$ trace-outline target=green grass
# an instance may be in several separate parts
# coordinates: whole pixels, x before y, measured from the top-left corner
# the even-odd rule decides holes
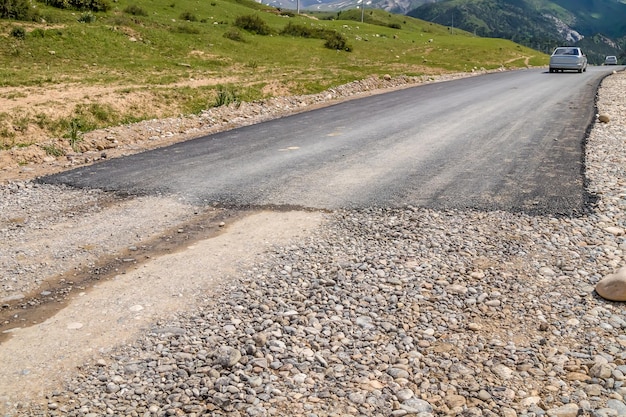
[[[269,86],[274,85],[284,94],[308,94],[374,75],[416,75],[466,71],[476,68],[512,68],[547,64],[547,56],[502,39],[482,39],[465,32],[378,10],[365,10],[365,22],[360,23],[360,10],[346,11],[339,14],[319,14],[320,19],[278,11],[249,0],[214,0],[203,2],[192,0],[117,0],[108,12],[92,13],[93,18],[84,19],[81,12],[54,9],[38,2],[36,7],[46,23],[18,22],[0,19],[0,61],[0,87],[50,87],[62,84],[115,87],[129,95],[139,91],[152,94],[154,106],[162,106],[159,111],[147,108],[119,110],[98,102],[98,97],[88,97],[76,104],[71,114],[56,117],[42,115],[35,110],[30,116],[32,123],[55,134],[71,132],[83,131],[159,115],[194,113],[220,103],[220,94],[235,93],[237,102],[265,98],[271,94]],[[278,35],[288,23],[339,33],[347,40],[352,52],[332,50],[324,47],[325,39]],[[253,16],[264,22],[271,31],[271,35],[261,35],[234,26],[240,16]],[[0,138],[13,135],[13,129],[0,120]],[[190,80],[215,80],[200,87],[189,87]],[[10,36],[17,26],[25,29],[25,37]],[[20,129],[25,122],[21,114]]]

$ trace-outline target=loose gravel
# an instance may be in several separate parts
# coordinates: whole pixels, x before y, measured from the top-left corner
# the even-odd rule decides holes
[[[529,416],[626,416],[626,305],[601,299],[593,290],[597,281],[626,263],[626,189],[626,73],[619,72],[602,81],[597,109],[611,120],[593,125],[586,146],[586,164],[589,192],[598,196],[597,206],[583,217],[554,218],[503,212],[436,211],[415,207],[396,209],[377,208],[330,213],[327,222],[311,236],[267,253],[265,261],[246,271],[195,312],[163,318],[132,345],[122,346],[77,370],[63,391],[50,393],[43,404],[24,405],[15,415],[26,416],[278,416]]]

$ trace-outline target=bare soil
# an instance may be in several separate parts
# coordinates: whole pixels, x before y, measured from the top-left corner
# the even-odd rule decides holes
[[[142,331],[171,314],[191,309],[203,299],[211,299],[212,295],[228,284],[228,278],[244,269],[252,268],[262,255],[274,245],[286,244],[293,238],[304,235],[317,226],[323,217],[318,213],[292,212],[288,213],[260,212],[244,216],[230,224],[217,236],[188,243],[177,251],[166,254],[150,254],[145,260],[115,274],[109,280],[102,278],[96,282],[89,283],[70,295],[63,308],[47,319],[35,325],[17,328],[9,332],[11,337],[0,344],[0,411],[14,410],[19,403],[43,402],[47,394],[60,387],[77,367],[98,360],[99,355],[109,352],[114,346],[130,342]]]

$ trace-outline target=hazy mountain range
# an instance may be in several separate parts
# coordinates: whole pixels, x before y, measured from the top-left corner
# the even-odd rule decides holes
[[[505,38],[541,51],[549,53],[556,46],[564,44],[574,44],[582,47],[592,63],[602,63],[605,55],[617,55],[623,62],[626,58],[626,0],[428,0],[365,0],[365,8],[379,8],[394,13],[407,15],[446,26],[463,29],[479,36]],[[360,7],[361,0],[262,0],[263,3],[283,8],[292,9],[327,11],[338,11]]]

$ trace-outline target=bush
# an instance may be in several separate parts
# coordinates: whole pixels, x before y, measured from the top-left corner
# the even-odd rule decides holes
[[[338,50],[344,50],[348,52],[352,52],[352,48],[347,44],[347,41],[343,35],[337,32],[333,32],[332,34],[327,37],[324,45],[326,48]]]
[[[108,0],[45,0],[45,3],[53,7],[64,9],[74,9],[84,11],[101,12],[105,12],[110,10],[111,6]]]
[[[186,34],[200,34],[200,30],[190,25],[178,25],[180,26],[176,27],[175,32]]]
[[[21,39],[21,40],[25,39],[26,35],[26,32],[24,28],[20,26],[17,26],[13,27],[10,33],[11,36],[17,39]]]
[[[11,19],[25,21],[34,21],[38,20],[39,15],[37,11],[32,8],[28,0],[0,0],[0,18],[5,19]]]
[[[234,28],[230,28],[227,32],[225,32],[223,36],[228,39],[239,42],[244,42],[244,39],[241,33],[238,29]]]
[[[316,28],[308,26],[295,24],[290,21],[280,32],[281,35],[308,38],[325,39],[329,36],[336,32],[328,29],[320,28]]]
[[[78,18],[78,22],[85,23],[92,23],[96,21],[96,16],[94,15],[90,12],[88,12],[81,14],[82,15]]]
[[[182,13],[181,14],[179,18],[185,21],[196,22],[197,20],[196,16],[193,13],[186,11]]]
[[[133,4],[126,7],[124,10],[125,13],[130,14],[136,16],[146,16],[149,14],[141,7]]]
[[[44,38],[46,31],[40,28],[35,28],[30,32],[30,36],[34,37],[35,38]]]
[[[236,18],[234,25],[238,27],[247,31],[261,35],[270,35],[272,32],[271,28],[268,26],[266,22],[256,15],[244,15]]]

